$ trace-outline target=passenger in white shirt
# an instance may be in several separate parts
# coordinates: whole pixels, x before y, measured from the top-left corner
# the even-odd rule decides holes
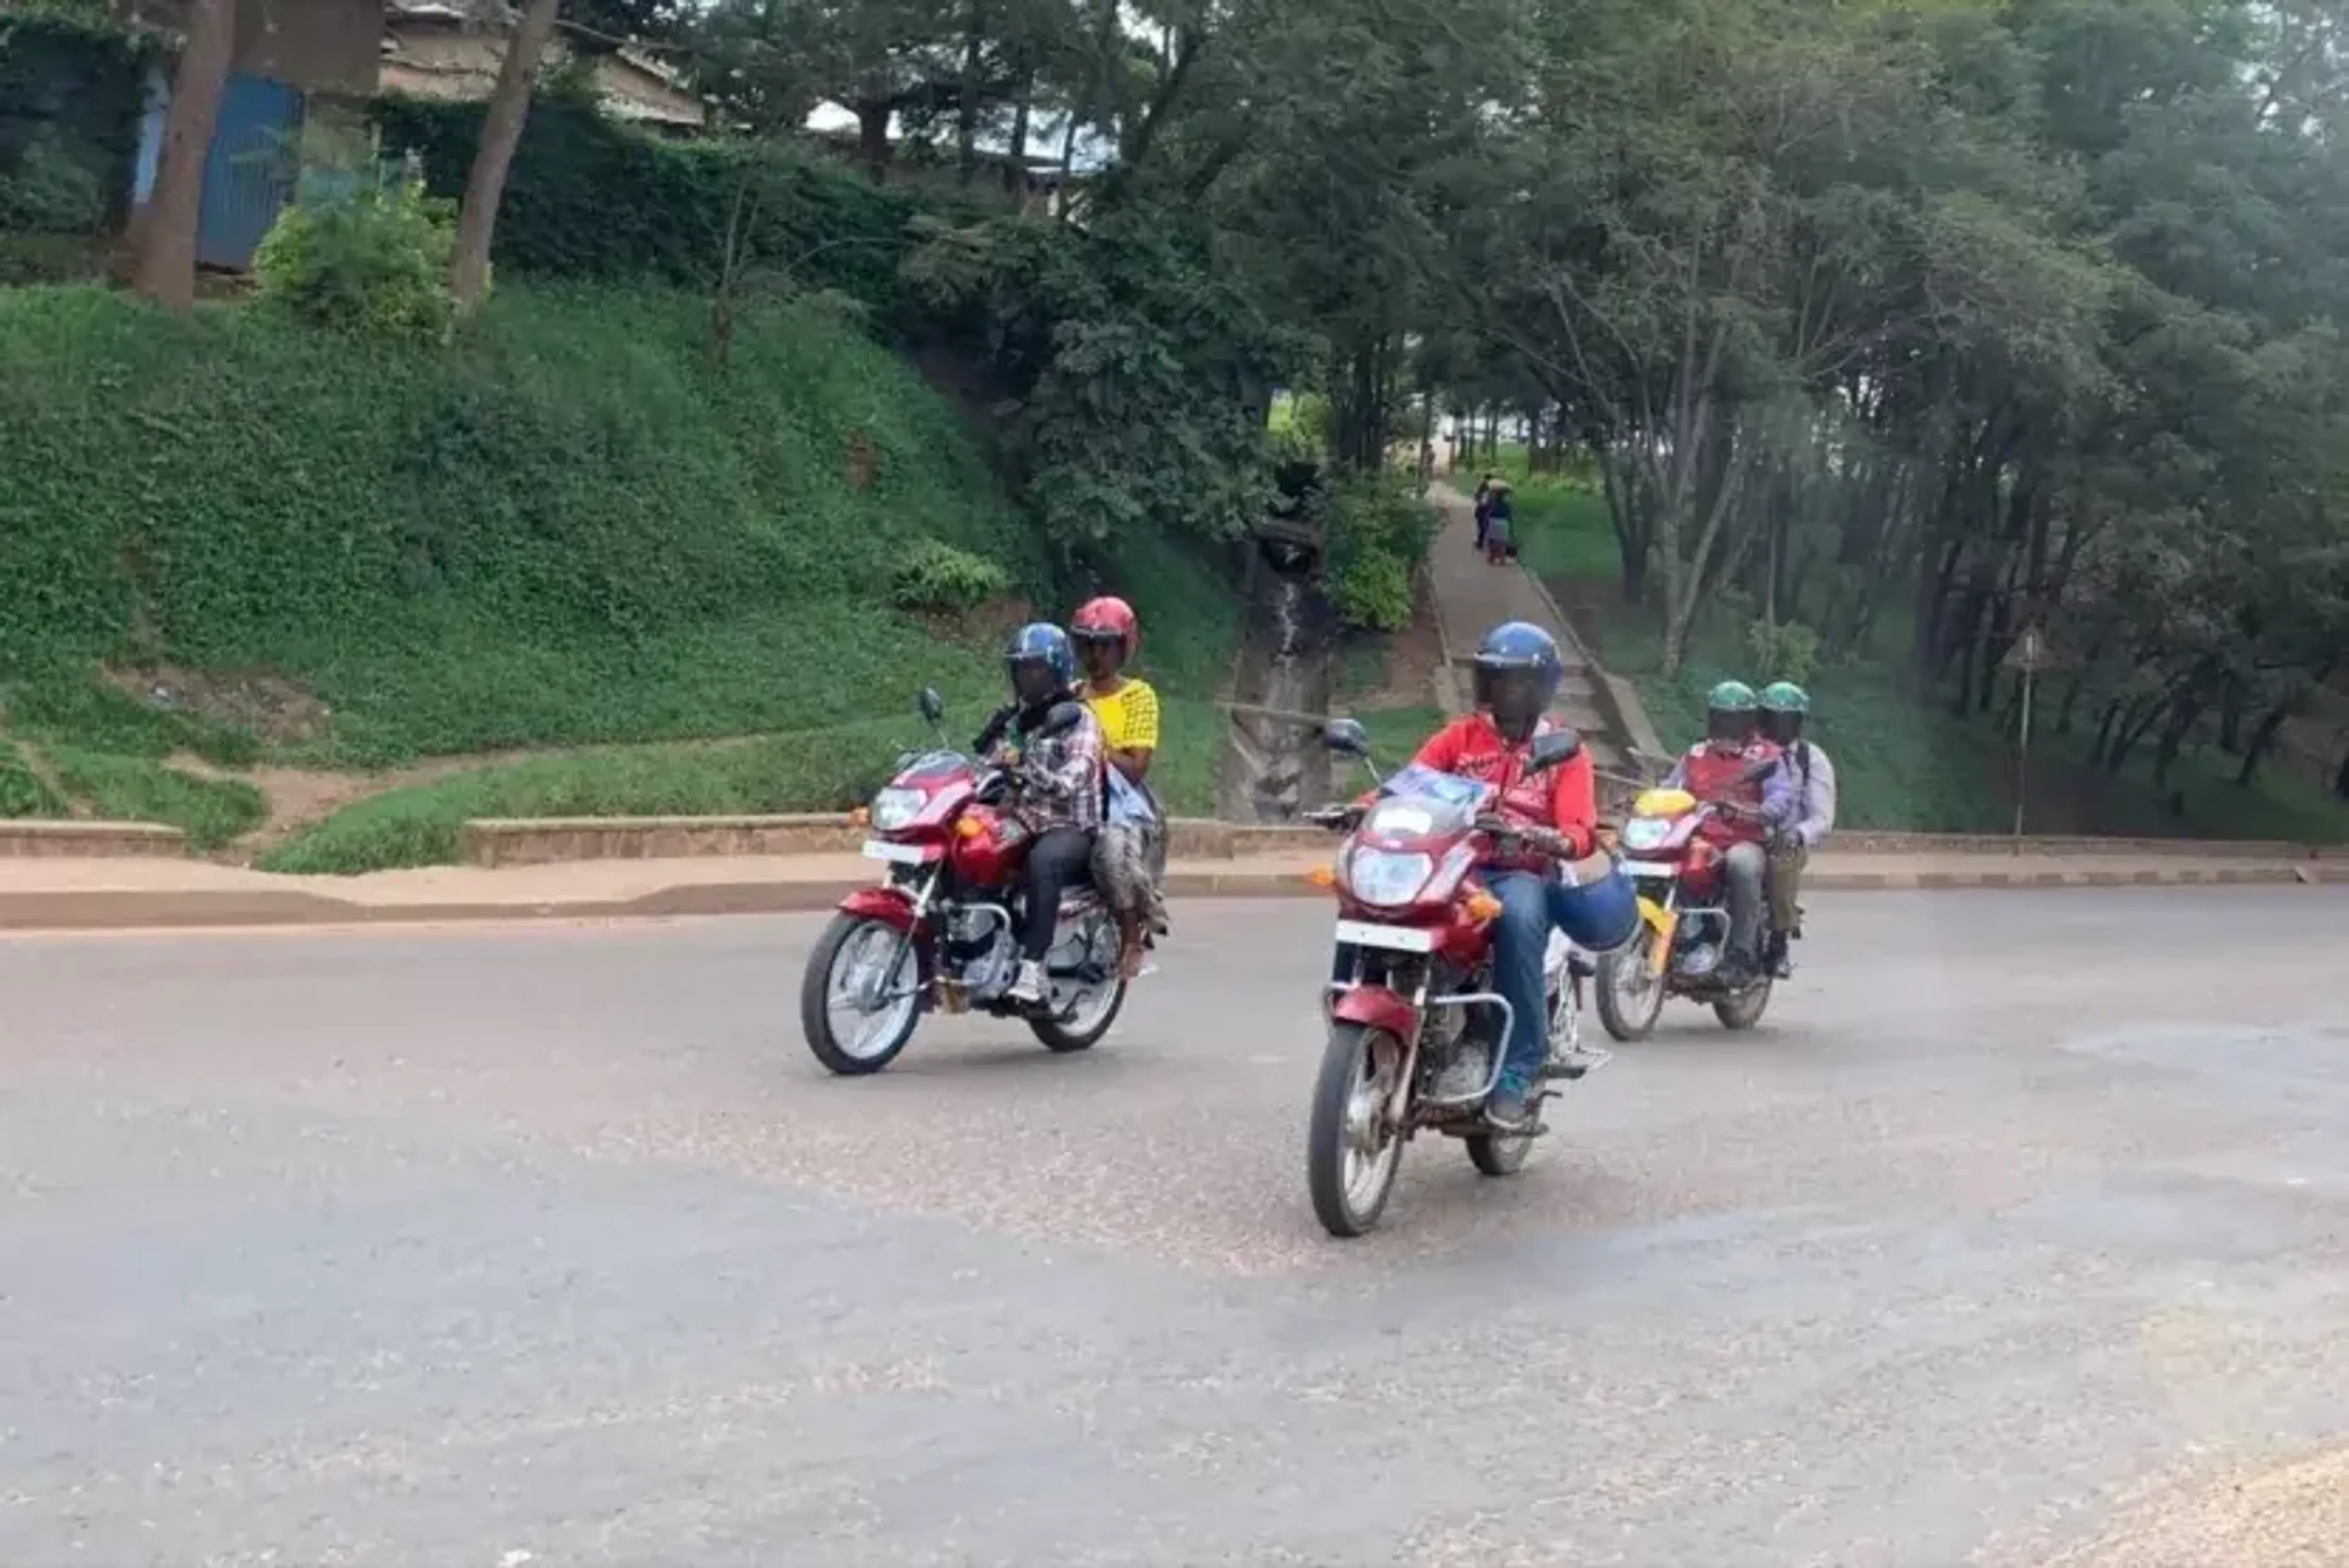
[[[1802,735],[1810,702],[1803,688],[1780,680],[1761,692],[1764,733],[1784,752],[1783,764],[1799,801],[1791,820],[1774,837],[1769,847],[1769,894],[1773,928],[1766,954],[1769,967],[1782,978],[1789,973],[1788,942],[1800,930],[1799,888],[1807,859],[1833,832],[1837,803],[1836,774],[1826,753]]]

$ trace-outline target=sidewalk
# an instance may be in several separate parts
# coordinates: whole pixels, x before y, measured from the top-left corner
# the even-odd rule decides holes
[[[588,919],[822,910],[878,877],[878,866],[858,856],[832,854],[574,862],[512,868],[435,867],[350,877],[285,877],[195,861],[156,858],[0,860],[0,931],[218,928],[548,919]],[[1978,888],[2087,888],[2349,883],[2349,866],[2282,858],[2096,856],[1827,854],[1814,861],[1806,887],[1820,890],[1879,891]],[[1328,853],[1173,861],[1168,867],[1168,893],[1177,898],[1260,897],[1328,898],[1307,876],[1329,864]]]
[[[1449,654],[1456,664],[1467,660],[1485,630],[1508,620],[1524,620],[1545,628],[1557,639],[1566,658],[1567,676],[1552,714],[1584,734],[1595,763],[1602,769],[1621,771],[1634,738],[1619,733],[1599,706],[1596,695],[1599,676],[1580,639],[1561,618],[1552,600],[1520,566],[1489,565],[1476,549],[1473,502],[1441,478],[1431,485],[1428,495],[1445,518],[1430,552],[1429,585]]]

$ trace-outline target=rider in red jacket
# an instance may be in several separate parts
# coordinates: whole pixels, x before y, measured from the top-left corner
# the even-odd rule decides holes
[[[1498,814],[1525,831],[1500,841],[1482,870],[1485,886],[1503,905],[1492,938],[1495,986],[1509,1002],[1515,1023],[1505,1046],[1503,1069],[1485,1111],[1488,1120],[1504,1128],[1522,1127],[1534,1116],[1541,1070],[1549,1054],[1543,967],[1553,926],[1587,950],[1602,951],[1623,945],[1639,927],[1636,897],[1628,879],[1595,847],[1595,774],[1588,756],[1581,752],[1546,774],[1528,771],[1530,747],[1536,735],[1557,726],[1546,711],[1562,682],[1565,664],[1554,638],[1530,623],[1511,622],[1494,628],[1480,644],[1474,667],[1475,712],[1444,726],[1413,758],[1426,767],[1496,785]],[[1488,1070],[1477,1051],[1463,1050],[1444,1073],[1446,1094],[1475,1093]],[[1342,981],[1352,977],[1354,956],[1341,946],[1335,976]]]
[[[1429,768],[1497,786],[1499,813],[1512,821],[1555,833],[1557,849],[1568,860],[1581,859],[1594,849],[1598,816],[1594,767],[1586,751],[1539,774],[1526,772],[1531,740],[1557,725],[1543,716],[1515,742],[1504,734],[1489,706],[1477,711],[1444,725],[1421,747],[1413,761]],[[1538,870],[1553,859],[1526,851],[1496,857],[1493,866]]]
[[[1724,808],[1701,829],[1706,839],[1723,850],[1723,866],[1731,929],[1723,978],[1734,986],[1755,974],[1762,956],[1761,929],[1767,869],[1766,841],[1794,816],[1798,802],[1779,748],[1758,733],[1758,701],[1749,685],[1732,680],[1716,685],[1707,698],[1707,735],[1676,763],[1665,782]]]

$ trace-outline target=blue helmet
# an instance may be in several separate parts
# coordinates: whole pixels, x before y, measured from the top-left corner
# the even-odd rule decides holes
[[[1021,627],[1008,640],[1004,657],[1015,696],[1024,704],[1041,703],[1072,689],[1076,680],[1077,663],[1071,640],[1059,626],[1040,621]]]
[[[1526,733],[1546,712],[1563,682],[1564,660],[1555,638],[1539,627],[1525,621],[1511,621],[1494,628],[1481,641],[1474,659],[1474,699],[1477,706],[1489,710],[1496,725],[1507,733]]]

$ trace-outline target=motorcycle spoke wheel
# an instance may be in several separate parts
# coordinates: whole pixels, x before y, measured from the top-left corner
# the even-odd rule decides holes
[[[1601,955],[1594,982],[1595,999],[1600,1021],[1608,1034],[1619,1043],[1633,1043],[1650,1035],[1658,1023],[1668,991],[1667,977],[1651,967],[1644,946],[1645,935],[1631,946]]]
[[[807,1045],[827,1069],[840,1075],[864,1075],[887,1067],[911,1038],[919,1014],[918,962],[913,944],[885,922],[837,915],[811,957],[802,989],[802,1021]]]
[[[1398,1175],[1404,1137],[1402,1128],[1390,1126],[1385,1109],[1392,1102],[1404,1053],[1401,1041],[1355,1023],[1332,1024],[1317,1084],[1309,1131],[1308,1185],[1317,1216],[1332,1236],[1359,1237],[1376,1226],[1392,1194]]]

